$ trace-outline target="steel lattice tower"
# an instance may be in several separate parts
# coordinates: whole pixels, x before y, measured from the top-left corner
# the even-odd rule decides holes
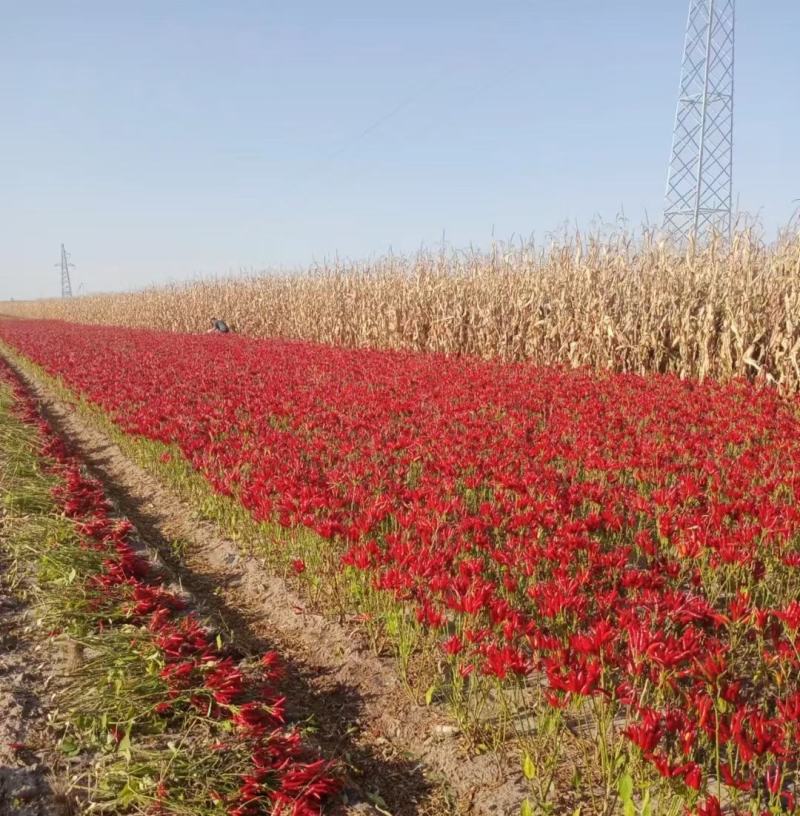
[[[69,262],[69,256],[65,249],[64,244],[61,244],[61,262],[55,266],[60,266],[61,272],[61,289],[62,297],[71,297],[72,293],[69,268],[75,265]]]
[[[701,240],[713,231],[729,237],[731,226],[732,191],[734,60],[735,0],[690,0],[681,75],[681,79],[668,176],[664,217],[664,231],[680,243],[692,237]]]

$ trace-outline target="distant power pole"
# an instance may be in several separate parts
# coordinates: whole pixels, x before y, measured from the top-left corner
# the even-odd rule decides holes
[[[60,264],[56,264],[56,266],[60,266],[61,274],[61,292],[62,298],[72,296],[72,292],[69,269],[75,267],[69,260],[69,255],[66,251],[63,242],[61,245],[61,257]]]
[[[703,240],[712,230],[728,238],[731,227],[733,150],[734,47],[735,0],[690,0],[682,65],[680,89],[668,176],[663,230],[681,244],[693,237]]]

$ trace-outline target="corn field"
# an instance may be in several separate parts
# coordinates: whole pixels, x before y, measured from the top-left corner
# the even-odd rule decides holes
[[[800,233],[787,230],[776,244],[767,245],[748,230],[735,235],[729,246],[717,243],[679,253],[646,234],[640,241],[626,235],[603,239],[577,236],[541,250],[532,245],[496,247],[489,253],[423,252],[411,257],[387,257],[367,263],[339,263],[319,266],[299,274],[264,274],[171,285],[130,293],[0,304],[0,312],[7,315],[194,332],[207,330],[211,316],[222,317],[242,334],[306,339],[336,345],[406,349],[602,368],[635,373],[672,372],[684,377],[727,379],[742,376],[774,384],[787,393],[800,391]]]

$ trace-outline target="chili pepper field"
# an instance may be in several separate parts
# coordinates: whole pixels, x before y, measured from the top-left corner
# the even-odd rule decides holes
[[[264,528],[304,530],[315,550],[278,553],[297,581],[339,596],[398,657],[398,673],[426,678],[420,695],[445,707],[464,737],[465,751],[511,753],[527,790],[518,811],[525,814],[778,814],[799,812],[800,728],[800,403],[743,381],[723,385],[662,375],[639,376],[402,352],[345,349],[302,342],[169,333],[44,321],[2,320],[0,338],[7,353],[84,399],[125,434],[163,446],[162,457],[180,461]]]

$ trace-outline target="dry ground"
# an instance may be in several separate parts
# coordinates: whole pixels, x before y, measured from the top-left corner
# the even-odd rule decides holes
[[[2,545],[4,518],[0,516],[0,815],[5,816],[69,816],[68,802],[51,770],[52,756],[48,749],[51,744],[46,725],[49,697],[47,688],[54,653],[33,623],[29,609],[21,596],[20,588],[11,581],[11,566],[4,556]]]

